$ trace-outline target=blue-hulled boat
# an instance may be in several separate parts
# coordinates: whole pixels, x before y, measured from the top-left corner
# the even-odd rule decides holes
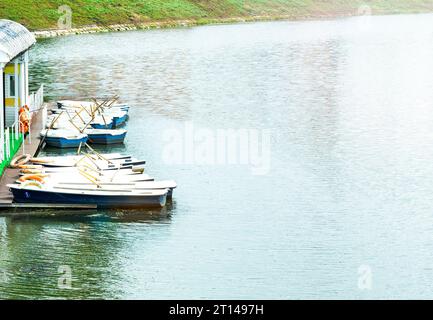
[[[70,131],[60,130],[52,130],[48,131],[44,130],[41,133],[41,137],[46,135],[45,139],[46,145],[59,148],[76,148],[88,141],[88,134],[75,133]]]
[[[76,107],[64,106],[61,108],[52,110],[54,116],[50,120],[56,119],[56,128],[71,127],[70,120],[71,115],[77,119],[85,122],[89,121],[92,128],[97,129],[115,129],[124,126],[129,117],[128,114],[129,107],[126,105],[121,105],[118,107],[100,108],[93,119],[89,116],[93,107],[96,107],[87,101],[87,105],[83,102]],[[59,117],[62,119],[57,119],[57,115],[65,110],[69,113],[69,117],[65,114]],[[75,114],[79,111],[80,117],[78,118]],[[58,106],[63,106],[59,101]],[[83,108],[88,111],[83,112]]]
[[[113,118],[106,118],[105,121],[94,121],[90,123],[90,126],[94,129],[113,129]]]
[[[89,142],[95,144],[102,144],[106,145],[113,144],[123,144],[126,137],[127,131],[122,129],[118,130],[100,129],[88,129],[84,132],[88,135],[89,139]]]
[[[102,119],[95,120],[89,124],[94,129],[116,129],[124,125],[128,119],[128,114],[123,112],[120,116],[118,116],[104,115],[104,117],[105,121],[101,120]]]
[[[158,190],[107,191],[105,190],[87,190],[83,188],[79,190],[72,190],[54,187],[35,186],[35,184],[28,186],[17,184],[8,185],[13,195],[15,202],[22,203],[43,203],[66,204],[93,204],[100,208],[127,208],[164,207],[166,203],[168,193],[168,189]]]
[[[92,128],[97,129],[116,129],[124,125],[128,119],[128,113],[123,111],[119,111],[121,112],[109,112],[105,114],[96,117],[94,121],[90,124]]]
[[[128,115],[129,114],[125,113],[121,116],[117,117],[113,117],[112,120],[113,121],[112,128],[115,129],[120,127],[124,125],[128,119]]]

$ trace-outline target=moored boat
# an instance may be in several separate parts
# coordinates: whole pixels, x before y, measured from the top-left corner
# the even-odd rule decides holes
[[[60,160],[68,160],[73,161],[73,160],[77,161],[81,159],[84,155],[65,155],[61,156],[44,156],[33,158],[32,159],[33,163],[38,161],[43,162],[54,162]],[[132,158],[132,156],[130,155],[118,153],[102,153],[99,157],[96,155],[90,155],[93,159],[97,160],[101,157],[108,160],[127,160]]]
[[[127,131],[122,129],[115,130],[105,129],[88,129],[84,131],[88,135],[89,139],[89,142],[95,144],[102,144],[106,145],[113,144],[123,144],[127,134]]]
[[[108,145],[118,143],[123,143],[127,134],[126,130],[117,128],[124,125],[128,119],[129,105],[115,103],[119,97],[115,96],[111,99],[103,101],[58,101],[58,109],[53,109],[51,114],[47,119],[47,130],[43,130],[41,134],[48,145],[64,148],[69,147],[78,147],[77,155],[53,157],[48,156],[35,158],[28,155],[14,167],[20,169],[20,175],[15,184],[8,185],[15,201],[21,203],[28,203],[77,205],[84,204],[95,205],[99,208],[127,208],[162,207],[166,204],[167,198],[171,198],[177,185],[175,181],[158,181],[144,173],[143,165],[147,162],[128,155],[115,154],[100,154],[89,145],[91,143]]]
[[[41,132],[41,136],[45,136],[45,143],[49,146],[60,148],[76,148],[88,141],[88,137],[87,134],[79,133],[75,133],[71,131],[65,130],[51,130],[47,131]]]
[[[107,191],[142,190],[157,190],[168,189],[168,197],[172,198],[174,190],[177,186],[176,182],[172,181],[159,181],[125,182],[101,182],[96,185],[96,184],[89,182],[57,182],[53,181],[48,178],[47,183],[52,185],[55,188],[60,188],[72,190],[88,190]]]
[[[113,120],[112,128],[115,129],[125,125],[126,121],[128,120],[128,116],[127,113],[122,114],[124,115],[115,116],[111,119]]]
[[[9,187],[13,195],[15,202],[22,203],[44,203],[67,204],[93,204],[100,208],[134,208],[157,207],[164,207],[166,203],[167,197],[169,190],[165,189],[153,190],[112,191],[98,190],[72,190],[61,188],[37,186],[36,184],[29,186],[17,184],[10,184]]]
[[[97,118],[90,123],[90,127],[94,129],[115,129],[116,127],[114,123],[114,117],[104,117],[106,116]]]

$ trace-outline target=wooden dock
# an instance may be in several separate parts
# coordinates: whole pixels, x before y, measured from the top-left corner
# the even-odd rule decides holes
[[[31,126],[30,128],[31,132],[31,139],[27,138],[23,143],[17,153],[18,156],[24,152],[33,156],[37,156],[36,154],[38,147],[40,141],[39,134],[42,129],[42,112],[39,112],[33,115]],[[6,184],[12,184],[18,179],[19,175],[19,170],[11,168],[6,168],[0,180],[0,202],[1,208],[5,209],[9,205],[12,209],[12,204],[13,198],[12,194]]]
[[[12,184],[19,178],[19,169],[6,168],[0,179],[0,217],[31,216],[52,216],[55,209],[67,210],[62,212],[61,215],[80,214],[89,214],[86,210],[96,210],[96,205],[79,204],[75,205],[67,204],[50,204],[30,203],[22,204],[13,202],[13,196],[7,185]],[[30,154],[35,157],[37,156],[38,148],[40,141],[39,133],[43,129],[42,112],[39,112],[33,115],[31,126],[31,139],[27,138],[17,153],[17,156],[24,153],[26,154]],[[54,209],[50,214],[47,209]],[[58,211],[56,211],[55,216],[60,215]]]

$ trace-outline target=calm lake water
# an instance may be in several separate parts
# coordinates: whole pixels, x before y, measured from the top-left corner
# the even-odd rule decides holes
[[[0,219],[0,298],[230,298],[354,298],[433,298],[433,14],[299,22],[276,22],[74,36],[40,41],[32,51],[32,87],[44,81],[49,98],[104,96],[117,93],[132,106],[126,146],[113,149],[147,159],[147,173],[161,179],[174,179],[180,184],[172,204],[162,211],[120,211],[87,218],[22,220]],[[163,138],[169,129],[177,129],[182,139],[188,126],[213,134],[222,129],[246,129],[258,133],[270,132],[270,166],[265,175],[255,175],[250,165],[183,163],[173,164],[163,155],[168,142]],[[58,288],[58,278],[69,267],[72,274],[72,290]]]

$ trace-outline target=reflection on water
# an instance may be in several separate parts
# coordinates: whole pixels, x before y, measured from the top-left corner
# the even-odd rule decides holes
[[[45,220],[52,219],[58,221],[78,221],[82,222],[91,221],[124,222],[147,223],[169,223],[172,214],[176,209],[176,200],[167,199],[167,205],[163,208],[139,209],[112,209],[108,210],[92,209],[81,209],[77,210],[73,209],[70,210],[66,209],[61,211],[54,209],[33,209],[30,211],[27,209],[16,208],[11,210],[7,216],[14,222],[23,221],[28,220],[26,221],[41,219]]]
[[[1,232],[0,275],[0,299],[9,299],[42,297],[57,298],[121,298],[126,294],[115,284],[121,281],[126,286],[133,286],[129,277],[129,273],[125,273],[125,269],[133,265],[134,261],[124,264],[129,248],[134,247],[137,241],[143,241],[139,235],[155,229],[161,230],[153,236],[153,241],[157,242],[159,237],[164,237],[164,229],[170,222],[170,214],[174,209],[175,203],[170,202],[165,210],[115,210],[104,212],[95,212],[94,215],[82,216],[75,215],[47,218],[9,218],[1,220],[0,228]],[[71,268],[73,289],[60,290],[58,284],[65,266]]]
[[[433,238],[433,131],[433,15],[370,17],[368,26],[358,18],[325,21],[261,23],[75,36],[40,41],[32,52],[32,86],[45,82],[49,98],[105,96],[117,94],[132,105],[126,144],[112,149],[147,160],[146,173],[160,179],[175,179],[179,184],[174,203],[162,212],[98,212],[97,216],[54,219],[0,219],[0,277],[2,269],[9,280],[0,282],[0,297],[115,298],[402,298],[426,298],[432,290]],[[233,165],[206,166],[166,164],[163,160],[163,132],[168,128],[181,128],[190,120],[196,128],[223,129],[271,129],[271,172],[264,176],[253,176],[248,167]],[[58,268],[63,265],[72,267],[73,290],[57,289]],[[372,269],[372,290],[361,290],[358,286],[360,265]]]

